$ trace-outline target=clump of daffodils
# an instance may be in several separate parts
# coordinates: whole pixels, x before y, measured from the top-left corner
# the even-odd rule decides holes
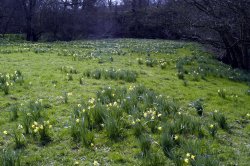
[[[143,59],[142,58],[138,58],[136,59],[139,65],[142,65],[143,63]]]
[[[24,134],[23,126],[20,124],[18,125],[16,130],[14,130],[14,136],[15,148],[17,148],[17,149],[22,147],[26,145],[25,144],[26,140],[24,135],[23,132]]]
[[[184,165],[189,165],[189,164],[193,159],[194,161],[196,156],[194,154],[188,153],[187,152],[186,156],[183,161]]]
[[[22,84],[23,82],[23,77],[20,71],[16,71],[12,74],[8,73],[6,74],[0,73],[0,90],[2,90],[3,91],[5,95],[9,94],[10,86],[11,86],[15,83],[19,83]]]
[[[4,135],[8,135],[8,131],[4,130],[3,133]]]
[[[130,86],[128,90],[131,91],[133,91],[135,88],[135,86]]]
[[[88,101],[88,105],[87,109],[89,110],[95,108],[96,104],[96,99],[94,98],[90,98]],[[84,112],[85,112],[85,111],[84,110]]]
[[[108,111],[109,110],[113,108],[119,108],[120,107],[118,103],[118,102],[115,101],[115,102],[107,104],[106,106]]]
[[[89,104],[93,105],[95,102],[95,98],[90,98],[88,102],[89,102]]]
[[[141,119],[137,118],[133,120],[132,120],[131,124],[134,125],[135,125],[141,122]]]
[[[159,61],[161,69],[165,69],[167,66],[167,62],[165,60],[161,60]]]
[[[52,126],[49,121],[44,121],[41,123],[37,123],[39,122],[34,121],[31,127],[32,127],[32,131],[34,135],[38,135],[39,136],[41,141],[48,141],[50,140],[49,131],[52,127]]]
[[[143,118],[154,120],[157,118],[159,118],[163,115],[159,113],[157,113],[155,108],[150,108],[148,111],[144,112],[143,116],[145,117]]]
[[[36,133],[39,131],[39,127],[37,122],[35,120],[32,125],[33,132]]]
[[[161,131],[162,129],[161,127],[157,127],[159,122],[159,120],[157,119],[161,118],[162,114],[158,113],[157,113],[155,108],[150,108],[148,111],[144,112],[144,114],[143,115],[147,122],[148,127],[150,128],[152,132]]]

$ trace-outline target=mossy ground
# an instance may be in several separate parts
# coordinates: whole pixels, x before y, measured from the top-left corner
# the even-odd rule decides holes
[[[135,165],[143,163],[138,142],[130,130],[127,130],[124,138],[118,141],[112,141],[108,138],[103,130],[95,133],[95,148],[86,148],[72,141],[70,134],[70,117],[75,106],[82,101],[94,97],[100,88],[110,86],[115,88],[122,87],[128,88],[132,85],[140,84],[168,98],[173,98],[187,114],[200,118],[209,117],[213,111],[217,110],[225,115],[229,124],[230,132],[219,129],[216,139],[204,138],[213,152],[222,164],[229,165],[249,165],[250,143],[249,139],[250,133],[249,117],[246,115],[250,113],[250,88],[246,80],[234,81],[223,76],[225,71],[239,72],[244,77],[248,77],[247,72],[235,71],[227,66],[222,64],[214,59],[197,44],[159,40],[147,40],[115,39],[113,40],[92,40],[69,42],[41,43],[11,42],[1,41],[0,48],[0,73],[12,73],[17,70],[21,71],[24,78],[24,85],[16,84],[10,87],[10,91],[7,96],[0,90],[0,150],[8,147],[13,149],[14,144],[11,136],[2,134],[6,129],[10,134],[21,121],[21,117],[14,121],[10,121],[9,107],[14,104],[25,104],[31,100],[42,99],[46,109],[41,113],[50,121],[53,126],[51,134],[52,141],[43,146],[33,140],[31,136],[27,136],[26,146],[20,150],[21,161],[22,165],[72,165],[77,161],[82,165],[92,165],[95,160],[102,165]],[[110,69],[111,67],[117,69],[124,69],[136,71],[138,76],[136,82],[130,83],[121,80],[99,79],[101,80],[91,79],[83,76],[85,71],[99,69]],[[185,75],[185,81],[178,78],[176,65],[182,58],[195,56],[203,57],[207,63],[202,63],[202,67],[219,68],[222,78],[212,72],[207,74],[205,78],[194,79],[190,72],[199,67],[199,59],[192,59],[190,63],[183,66],[189,71]],[[141,58],[143,62],[147,59],[163,60],[167,62],[166,68],[161,69],[158,63],[153,67],[138,64],[137,58]],[[190,103],[198,99],[202,100],[204,111],[203,117],[199,117],[194,110],[189,108]],[[67,81],[67,73],[60,71],[63,66],[72,67],[77,70],[77,74],[72,74],[73,81]],[[173,165],[172,161],[165,157],[160,147],[154,144],[153,148],[163,160],[163,165]],[[65,92],[72,93],[67,104],[63,102],[62,97]],[[226,89],[226,99],[218,95],[218,89]],[[160,143],[160,136],[152,135],[156,142]],[[79,78],[83,78],[83,84],[79,83]],[[203,123],[211,123],[205,118]]]

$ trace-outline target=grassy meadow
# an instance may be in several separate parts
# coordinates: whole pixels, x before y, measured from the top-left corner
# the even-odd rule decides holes
[[[45,165],[98,165],[102,166],[111,165],[204,165],[208,166],[223,165],[248,165],[250,160],[250,74],[244,71],[233,69],[217,60],[200,45],[193,43],[157,40],[111,39],[109,40],[89,40],[69,42],[37,43],[32,43],[21,41],[0,40],[0,163],[5,166],[22,165],[40,166]]]

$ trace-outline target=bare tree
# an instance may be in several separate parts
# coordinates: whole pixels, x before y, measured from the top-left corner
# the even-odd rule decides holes
[[[250,56],[248,51],[250,45],[246,43],[247,30],[248,32],[249,28],[248,24],[249,20],[250,2],[246,0],[237,1],[225,0],[221,1],[213,0],[184,0],[182,1],[169,1],[168,3],[172,5],[173,10],[177,16],[173,22],[173,24],[178,25],[182,27],[183,32],[189,36],[194,37],[198,39],[202,42],[208,43],[221,49],[224,49],[225,51],[223,58],[224,61],[237,68],[250,69],[249,55]]]
[[[36,34],[35,33],[34,21],[36,12],[37,4],[37,0],[19,0],[20,5],[21,4],[24,11],[26,23],[26,40],[31,41],[31,40],[33,41],[37,41],[38,39]]]
[[[13,28],[13,20],[17,11],[18,6],[15,4],[13,0],[8,0],[10,1],[5,0],[1,0],[3,1],[0,1],[0,33],[4,36],[5,33],[7,33],[7,31],[11,29],[11,24]]]

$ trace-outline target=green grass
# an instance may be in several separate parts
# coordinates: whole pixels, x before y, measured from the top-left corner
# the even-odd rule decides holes
[[[102,165],[186,165],[200,165],[204,164],[217,165],[247,165],[249,160],[250,112],[250,99],[249,90],[250,74],[245,71],[235,70],[217,61],[198,44],[160,40],[111,39],[113,40],[92,40],[68,42],[42,43],[30,43],[22,41],[0,41],[0,72],[2,76],[0,90],[0,161],[9,160],[15,163],[16,157],[12,154],[17,154],[22,165],[73,165],[79,163],[79,165],[93,165],[95,161]],[[84,76],[89,72],[92,74],[97,72],[101,74],[100,80],[93,76],[88,77]],[[124,74],[113,77],[112,72],[104,73],[109,70],[115,73],[121,70]],[[36,121],[40,131],[33,132],[36,126],[32,126]],[[23,126],[22,130],[16,129],[19,124]],[[128,72],[132,72],[133,79],[131,80]],[[188,153],[196,157],[191,158]]]

